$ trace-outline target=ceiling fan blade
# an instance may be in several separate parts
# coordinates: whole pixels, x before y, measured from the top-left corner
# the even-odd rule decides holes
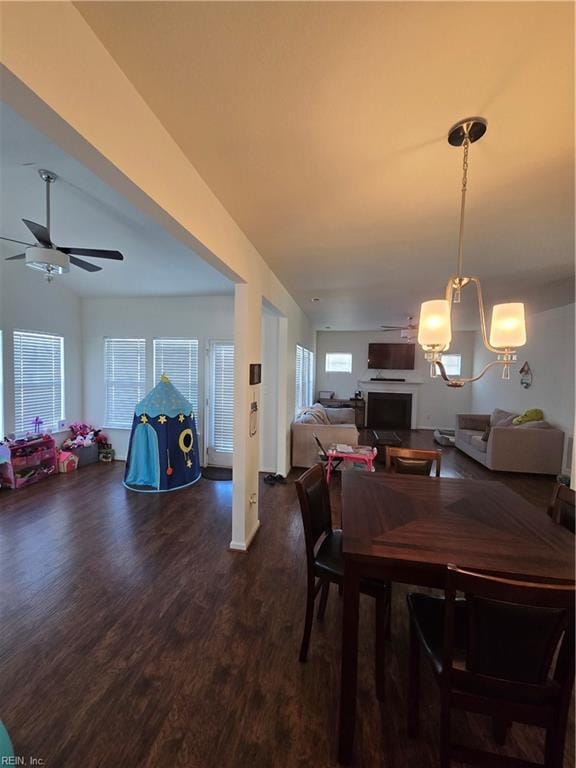
[[[95,258],[103,258],[115,260],[122,260],[124,259],[123,255],[119,251],[98,249],[90,249],[70,247],[57,247],[62,252],[68,254],[73,254]]]
[[[27,247],[31,247],[34,245],[23,241],[18,240],[11,238],[0,236],[0,240],[4,240],[10,242],[26,245]]]
[[[48,229],[42,225],[29,220],[23,219],[22,220],[40,244],[46,247],[52,247],[52,243],[50,237]]]
[[[23,254],[19,254],[9,257],[8,257],[4,260],[20,260],[25,258],[25,253],[21,253]]]
[[[69,255],[70,263],[86,271],[93,272],[102,270],[102,267],[95,265],[89,263],[81,259],[79,259],[74,256]]]

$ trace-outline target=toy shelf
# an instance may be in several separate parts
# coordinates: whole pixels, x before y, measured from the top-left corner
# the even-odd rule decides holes
[[[13,442],[8,445],[10,452],[10,461],[0,464],[0,486],[15,489],[24,487],[40,481],[57,472],[57,452],[54,440],[50,435],[45,435],[30,440]]]

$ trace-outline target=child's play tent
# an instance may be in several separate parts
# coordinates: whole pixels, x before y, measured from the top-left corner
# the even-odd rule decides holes
[[[196,426],[192,406],[163,374],[160,381],[135,408],[125,473],[124,484],[127,488],[137,491],[172,491],[195,483],[201,477]]]

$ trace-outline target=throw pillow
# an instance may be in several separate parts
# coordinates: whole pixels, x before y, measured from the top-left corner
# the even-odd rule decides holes
[[[511,412],[496,408],[492,413],[490,420],[490,426],[510,426],[517,415]]]
[[[532,408],[527,410],[522,414],[518,416],[513,420],[513,425],[518,426],[530,422],[537,421],[541,421],[544,419],[544,415],[542,409]]]
[[[490,425],[485,428],[482,438],[481,436],[482,441],[486,442],[488,441],[491,429]]]
[[[330,423],[338,425],[345,424],[354,424],[355,420],[355,413],[354,409],[346,408],[330,408],[325,411]]]
[[[299,415],[298,420],[302,423],[328,424],[330,423],[326,415],[325,409],[321,407],[319,408],[312,406],[310,407],[303,408]],[[307,421],[302,421],[304,416]]]
[[[517,425],[518,430],[524,428],[538,429],[546,429],[550,428],[550,424],[544,420],[533,421],[527,422]]]

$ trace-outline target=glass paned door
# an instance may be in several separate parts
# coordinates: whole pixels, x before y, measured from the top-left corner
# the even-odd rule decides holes
[[[207,461],[209,465],[220,466],[232,466],[234,419],[234,343],[227,341],[211,341],[209,347],[209,380],[207,406],[208,439],[207,444]]]

